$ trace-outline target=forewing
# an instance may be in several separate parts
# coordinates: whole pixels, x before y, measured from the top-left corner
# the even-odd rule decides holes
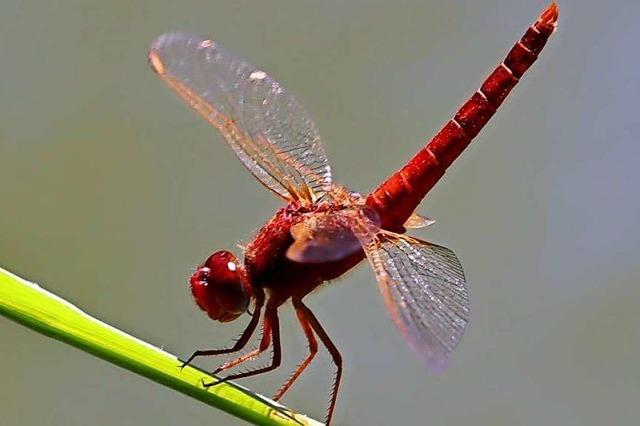
[[[374,210],[364,205],[358,205],[334,212],[310,213],[290,229],[294,241],[287,251],[287,257],[293,261],[305,263],[318,263],[338,261],[362,249],[365,244],[374,239],[379,231],[380,221]]]
[[[307,198],[311,201],[316,200],[331,188],[332,180],[330,167],[315,125],[300,103],[274,80],[270,76],[211,41],[198,36],[181,33],[167,33],[157,38],[152,44],[149,55],[150,63],[159,76],[192,107],[219,130],[244,165],[266,186],[286,199]]]
[[[389,233],[382,231],[375,240],[367,244],[365,251],[374,269],[381,292],[393,320],[409,343],[430,369],[439,372],[445,368],[449,355],[460,341],[469,319],[469,299],[462,268],[459,261],[453,252],[446,248],[410,237]]]
[[[295,262],[308,263],[322,263],[340,260],[361,249],[360,242],[347,226],[334,215],[328,214],[310,214],[291,228],[291,234],[294,240],[293,244],[287,249],[287,257]]]

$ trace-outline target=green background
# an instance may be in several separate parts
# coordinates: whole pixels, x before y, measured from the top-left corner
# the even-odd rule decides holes
[[[146,2],[60,1],[31,3],[4,0],[0,8],[0,265],[37,282],[104,320],[172,352],[187,356],[193,349],[222,346],[234,338],[249,317],[226,326],[211,322],[193,305],[185,282],[193,267],[213,251],[247,241],[280,203],[252,179],[211,128],[157,81],[145,62],[150,41],[164,31],[182,30],[210,36],[267,71],[298,96],[317,122],[338,181],[364,193],[372,189],[416,151],[478,86],[545,6],[542,1],[260,1]],[[639,3],[630,1],[562,1],[559,29],[540,58],[496,116],[419,209],[439,223],[414,235],[451,247],[463,261],[472,297],[472,322],[446,373],[437,377],[424,369],[389,321],[370,270],[364,266],[309,298],[309,303],[344,354],[345,374],[335,418],[337,424],[478,425],[569,425],[634,424],[640,414],[640,345],[639,276],[640,222],[638,116],[640,62],[637,53]],[[166,425],[241,424],[238,420],[0,318],[0,424],[5,425]],[[322,419],[333,372],[327,354],[323,352],[283,402],[296,409]],[[258,392],[271,395],[305,353],[305,344],[289,306],[281,311],[286,366],[272,374],[242,382]],[[214,369],[215,359],[200,364]]]

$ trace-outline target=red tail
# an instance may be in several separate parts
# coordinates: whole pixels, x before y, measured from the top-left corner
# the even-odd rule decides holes
[[[489,120],[528,68],[534,63],[550,36],[554,32],[558,16],[558,6],[552,2],[536,22],[532,25],[510,51],[504,61],[492,72],[479,89],[458,111],[439,133],[402,168],[388,179],[368,197],[367,204],[379,211],[383,228],[393,230],[401,229],[403,224],[428,192],[443,175],[445,171],[469,144]]]

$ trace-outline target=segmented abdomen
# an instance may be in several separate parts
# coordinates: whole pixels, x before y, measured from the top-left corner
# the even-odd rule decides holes
[[[503,61],[486,79],[479,89],[462,105],[453,118],[435,135],[433,139],[412,158],[404,167],[389,178],[377,189],[368,196],[367,204],[376,209],[380,215],[384,229],[400,230],[403,224],[428,192],[443,175],[445,171],[469,144],[490,119],[525,72],[535,61],[556,27],[558,8],[553,2],[514,46]]]

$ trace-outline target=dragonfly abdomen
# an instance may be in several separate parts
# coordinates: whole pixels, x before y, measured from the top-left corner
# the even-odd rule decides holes
[[[409,217],[427,193],[443,175],[445,171],[464,150],[487,123],[525,72],[535,61],[555,28],[558,14],[557,6],[553,2],[534,24],[528,28],[525,34],[512,48],[504,60],[485,80],[481,86],[459,109],[455,115],[404,167],[389,178],[377,189],[368,196],[367,204],[375,208],[381,216],[383,228],[395,230],[402,229],[402,225]]]

